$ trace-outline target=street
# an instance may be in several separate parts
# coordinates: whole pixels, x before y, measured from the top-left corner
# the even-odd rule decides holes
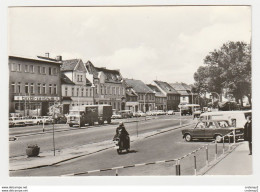
[[[27,170],[15,171],[10,171],[10,176],[58,176],[100,169],[104,169],[141,163],[145,163],[164,160],[175,159],[179,158],[206,144],[210,143],[209,141],[201,142],[196,141],[188,143],[183,140],[180,129],[175,129],[177,130],[170,131],[140,140],[131,143],[131,148],[130,153],[126,154],[118,155],[115,149],[110,149],[65,162],[54,166]],[[112,138],[114,134],[115,125],[106,125],[93,129],[80,129],[55,133],[58,148],[64,148],[73,145],[79,145],[87,141],[90,142],[96,142],[104,140],[108,140]],[[118,175],[175,175],[175,162],[145,166],[123,169],[118,170]],[[159,130],[168,127],[179,125],[178,117],[174,116],[161,116],[160,118],[139,122],[139,134],[140,134],[154,130]],[[36,135],[23,137],[17,141],[21,142],[25,142],[29,143],[32,139],[38,143],[45,144],[44,150],[51,150],[52,145],[51,138],[51,132],[42,136]],[[193,156],[182,160],[181,165],[181,169],[182,175],[193,175]],[[205,166],[205,151],[202,150],[197,153],[197,165],[199,169]],[[136,123],[127,123],[126,127],[131,136],[136,135]],[[13,149],[12,153],[17,155],[24,153],[24,147],[18,146],[17,147],[13,141]],[[80,174],[83,175],[115,175],[115,171],[113,170],[99,173],[87,174]],[[209,156],[212,160],[213,156],[214,146],[213,145]],[[22,150],[20,153],[16,152],[19,148]],[[192,117],[188,116],[183,118],[187,119]],[[219,153],[221,153],[221,149],[219,148]],[[50,142],[46,142],[49,138]]]

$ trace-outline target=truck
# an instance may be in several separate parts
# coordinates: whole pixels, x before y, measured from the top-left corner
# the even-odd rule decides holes
[[[112,111],[112,106],[110,105],[84,105],[80,106],[77,106],[71,109],[68,116],[67,117],[67,123],[68,123],[70,127],[76,126],[80,126],[81,127],[86,125],[87,124],[91,126],[92,124],[93,126],[95,122],[99,122],[97,123],[103,125],[105,121],[109,124],[111,123]]]

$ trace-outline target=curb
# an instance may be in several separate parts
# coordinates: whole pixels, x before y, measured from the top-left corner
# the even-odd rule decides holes
[[[32,169],[45,167],[57,165],[61,163],[82,157],[97,153],[108,149],[114,148],[114,146],[110,146],[112,147],[106,147],[102,149],[100,149],[96,151],[89,153],[76,156],[61,160],[54,163],[41,165],[26,168],[16,169],[12,169],[8,171],[14,171],[27,170]],[[179,129],[193,124],[195,123],[188,123],[190,124],[186,124],[177,126],[170,128],[169,127],[168,130],[163,130],[157,133],[144,137],[143,139],[145,139],[161,134],[171,131]],[[130,142],[133,142],[138,141],[136,140],[132,141]]]

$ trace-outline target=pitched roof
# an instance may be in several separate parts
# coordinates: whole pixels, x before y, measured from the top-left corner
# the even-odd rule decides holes
[[[152,90],[156,92],[155,95],[157,97],[165,97],[167,96],[163,94],[158,88],[159,87],[154,86],[156,85],[147,84],[148,87],[152,89]]]
[[[83,71],[87,71],[86,70],[84,66],[84,64],[81,59],[73,59],[69,60],[64,60],[62,65],[61,67],[61,71],[71,71],[75,70],[75,69],[77,65],[77,70]]]
[[[188,84],[182,83],[170,83],[170,84],[176,91],[182,95],[191,95],[191,90],[190,86],[186,85]]]
[[[170,86],[167,82],[159,81],[155,80],[157,81],[154,81],[156,84],[157,85],[165,92],[168,94],[179,94],[174,88]]]
[[[120,70],[115,70],[107,69],[103,67],[96,67],[89,61],[86,63],[86,67],[90,74],[93,74],[94,79],[95,78],[99,78],[100,71],[101,72],[103,72],[106,78],[105,80],[106,82],[115,83],[122,83],[122,77],[119,71]]]
[[[151,89],[143,82],[141,80],[129,79],[125,78],[127,79],[124,79],[127,85],[133,88],[136,93],[154,93],[152,89]]]
[[[65,74],[61,73],[61,84],[70,84],[75,85],[75,83],[70,80]]]

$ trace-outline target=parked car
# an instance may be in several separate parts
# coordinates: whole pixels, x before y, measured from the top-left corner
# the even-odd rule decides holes
[[[9,127],[14,127],[14,123],[12,119],[13,118],[9,118]]]
[[[167,113],[167,115],[174,115],[175,114],[173,110],[169,110]]]
[[[111,120],[112,119],[121,119],[122,117],[122,115],[116,113],[112,114]]]
[[[33,124],[37,124],[38,125],[43,123],[44,119],[42,116],[33,116],[32,118]]]
[[[24,119],[21,117],[10,117],[9,119],[9,123],[10,121],[12,125],[15,126],[25,126],[26,125]]]
[[[53,122],[52,116],[42,116],[44,124],[52,124]]]
[[[121,110],[123,111],[119,111],[118,114],[120,114],[122,118],[132,118],[133,116],[133,112],[130,110]]]
[[[234,129],[235,131],[236,139],[244,138],[243,137],[243,128],[236,128],[231,126],[227,120],[211,120],[209,121],[199,121],[194,128],[186,129],[182,130],[182,134],[184,139],[188,142],[192,141],[194,139],[214,139],[218,142],[222,142],[222,136],[226,135],[230,133],[232,134]]]
[[[145,113],[141,111],[138,111],[134,113],[133,116],[136,117],[145,117],[147,115]]]

